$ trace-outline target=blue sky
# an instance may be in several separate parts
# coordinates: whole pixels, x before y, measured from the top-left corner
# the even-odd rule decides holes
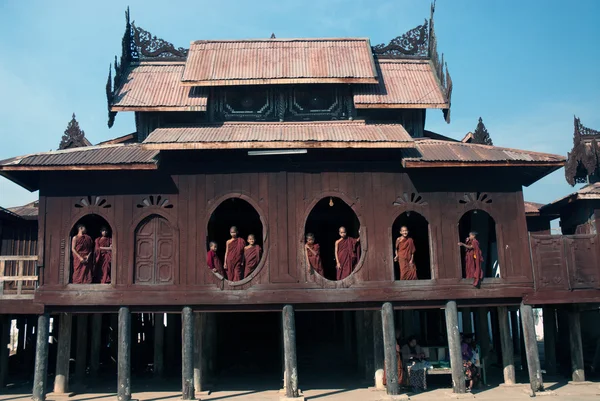
[[[187,47],[190,41],[200,39],[266,38],[273,32],[279,37],[334,37],[349,36],[370,37],[372,44],[386,42],[429,18],[429,0],[337,0],[169,1],[144,0],[88,2],[79,1],[3,0],[0,6],[0,159],[57,148],[66,125],[74,111],[88,138],[94,143],[135,131],[133,115],[120,113],[113,128],[109,130],[104,90],[109,64],[120,50],[125,8],[130,4],[132,17],[144,29],[179,46]],[[496,145],[565,155],[572,147],[573,115],[578,115],[587,126],[600,130],[600,23],[600,2],[593,0],[521,0],[438,0],[435,17],[438,49],[445,54],[454,84],[451,124],[446,125],[439,110],[428,112],[427,128],[458,139],[475,128],[478,117],[482,117]],[[548,202],[572,192],[562,169],[525,189],[526,200]],[[34,200],[37,196],[0,177],[0,206],[10,207]]]

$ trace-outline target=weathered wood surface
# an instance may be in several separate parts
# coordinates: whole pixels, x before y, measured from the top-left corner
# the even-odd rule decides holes
[[[400,383],[398,383],[398,369],[396,349],[396,340],[395,333],[394,312],[391,303],[385,303],[381,309],[384,353],[386,381],[386,393],[391,396],[400,394]]]
[[[58,343],[55,378],[54,385],[54,393],[59,394],[66,394],[69,390],[69,378],[70,362],[71,348],[72,326],[72,313],[60,313]]]
[[[531,305],[520,304],[520,313],[523,337],[531,388],[534,393],[544,390],[543,382],[536,336],[533,310]]]
[[[193,400],[195,397],[194,382],[194,316],[191,308],[186,306],[182,311],[182,382],[182,400]]]
[[[516,384],[514,360],[513,340],[510,333],[509,319],[507,307],[498,307],[498,312],[499,328],[502,354],[504,383],[510,385]]]
[[[581,334],[581,328],[580,313],[576,306],[574,306],[568,311],[569,331],[569,338],[571,361],[572,382],[585,382],[584,362],[583,349]]]
[[[457,305],[455,301],[449,301],[446,305],[445,311],[448,342],[450,358],[450,367],[452,371],[452,376],[453,392],[457,394],[461,394],[466,392],[465,378],[462,360],[461,341],[460,334],[458,328],[458,318]]]
[[[295,398],[299,396],[298,389],[298,373],[296,347],[296,339],[295,316],[293,306],[287,305],[283,309],[282,316],[283,336],[284,354],[285,376],[285,383],[286,397],[291,398]]]
[[[49,345],[48,341],[49,333],[49,325],[50,319],[48,314],[43,314],[38,316],[37,325],[37,334],[35,360],[35,365],[33,387],[33,395],[32,399],[35,401],[44,401],[47,393],[47,370]]]
[[[129,308],[124,306],[119,308],[118,321],[118,370],[117,393],[117,401],[127,401],[131,400],[131,314]]]
[[[544,367],[548,375],[555,375],[557,371],[556,344],[557,330],[556,312],[554,307],[549,306],[543,308],[543,321],[544,343],[544,357],[545,363]]]

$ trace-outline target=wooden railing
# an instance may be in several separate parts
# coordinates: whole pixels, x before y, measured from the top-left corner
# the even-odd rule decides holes
[[[0,300],[5,299],[32,299],[34,295],[33,293],[37,287],[38,282],[37,267],[38,256],[22,256],[13,255],[9,256],[0,256]]]

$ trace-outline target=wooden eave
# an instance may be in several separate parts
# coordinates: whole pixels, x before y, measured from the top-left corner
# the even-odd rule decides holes
[[[111,112],[126,112],[130,111],[137,112],[168,112],[173,111],[196,112],[204,112],[207,110],[206,106],[111,106],[110,109]]]
[[[158,164],[140,163],[133,163],[131,164],[115,164],[93,165],[67,165],[45,166],[16,165],[0,166],[0,171],[75,171],[84,170],[95,171],[118,170],[158,170]]]
[[[387,149],[398,149],[415,148],[414,142],[409,142],[381,141],[377,142],[325,141],[266,141],[262,142],[258,141],[240,142],[224,142],[219,142],[155,143],[145,143],[141,146],[145,149],[174,150],[234,150],[252,149],[256,150],[279,149],[376,149],[380,148]]]
[[[358,109],[445,109],[449,108],[449,104],[441,104],[437,103],[433,104],[425,103],[416,103],[412,104],[400,103],[355,103],[355,108]]]
[[[271,85],[276,84],[280,85],[285,84],[377,84],[378,80],[377,77],[364,77],[360,78],[352,77],[345,78],[331,77],[325,78],[277,78],[255,79],[238,79],[216,80],[191,80],[181,81],[182,86],[228,86],[251,85]]]
[[[435,168],[458,167],[553,167],[557,169],[564,166],[565,162],[563,161],[556,161],[550,162],[546,161],[532,162],[517,161],[485,162],[452,161],[429,161],[403,160],[402,163],[403,167],[408,168]]]

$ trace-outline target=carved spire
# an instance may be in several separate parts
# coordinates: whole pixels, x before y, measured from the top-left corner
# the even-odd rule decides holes
[[[572,150],[568,154],[565,169],[565,176],[568,183],[573,186],[577,183],[596,182],[600,181],[600,131],[594,130],[586,127],[581,124],[580,119],[574,116],[574,145]]]
[[[473,135],[472,143],[477,144],[490,145],[494,145],[488,131],[483,122],[481,117],[480,117],[477,125]]]
[[[276,39],[276,37],[274,33],[272,33],[270,37],[270,39]]]
[[[86,139],[84,131],[80,129],[79,124],[74,113],[73,112],[72,119],[68,124],[66,129],[63,134],[62,139],[59,146],[59,150],[72,148],[89,146],[90,142]]]

